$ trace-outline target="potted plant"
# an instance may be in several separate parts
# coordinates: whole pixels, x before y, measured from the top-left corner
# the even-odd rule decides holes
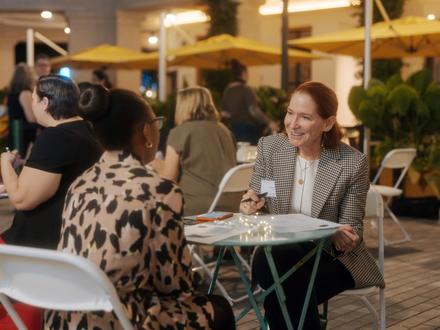
[[[287,106],[289,101],[285,91],[281,89],[268,86],[262,86],[257,88],[256,93],[258,97],[260,107],[263,112],[272,120],[279,123],[282,127]]]
[[[440,196],[440,85],[433,80],[431,72],[427,70],[422,70],[413,74],[405,81],[398,75],[391,76],[386,82],[374,79],[370,81],[368,89],[364,90],[361,86],[353,86],[350,92],[348,103],[353,114],[367,127],[371,129],[372,139],[379,142],[373,153],[373,159],[378,165],[386,153],[392,149],[402,147],[413,147],[417,149],[418,154],[409,172],[409,180],[416,181],[423,188],[428,185],[439,199]]]

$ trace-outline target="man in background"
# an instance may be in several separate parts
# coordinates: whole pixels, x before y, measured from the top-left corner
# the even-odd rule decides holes
[[[42,76],[49,75],[51,72],[51,67],[50,58],[47,54],[43,53],[40,53],[36,55],[35,62],[35,71],[38,79]]]

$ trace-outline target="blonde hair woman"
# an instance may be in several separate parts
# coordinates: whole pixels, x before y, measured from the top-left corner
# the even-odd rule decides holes
[[[183,191],[185,202],[184,214],[188,215],[206,212],[215,195],[219,183],[226,172],[236,164],[236,146],[232,133],[219,120],[219,114],[212,100],[211,94],[207,88],[196,86],[180,90],[177,97],[175,117],[176,127],[171,130],[168,137],[165,160],[159,171],[162,176],[179,183]],[[238,210],[238,201],[233,195],[220,201],[218,209],[227,210]]]

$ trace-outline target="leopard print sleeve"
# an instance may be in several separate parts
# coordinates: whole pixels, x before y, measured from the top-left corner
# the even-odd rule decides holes
[[[164,181],[158,185],[157,191],[162,198],[158,199],[156,203],[156,207],[152,215],[153,230],[156,236],[155,239],[149,242],[152,255],[150,268],[154,279],[154,286],[159,294],[175,295],[189,291],[192,287],[190,254],[184,236],[184,232],[182,218],[183,202],[182,191],[170,181]]]

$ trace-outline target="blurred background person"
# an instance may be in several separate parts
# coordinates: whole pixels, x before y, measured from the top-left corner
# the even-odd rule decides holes
[[[36,55],[35,60],[35,70],[37,77],[37,79],[43,76],[48,75],[51,73],[51,68],[50,57],[46,54],[44,53],[40,53]]]
[[[31,68],[26,63],[19,63],[16,67],[9,86],[9,93],[7,99],[7,103],[9,119],[9,136],[8,143],[10,150],[17,150],[20,156],[24,158],[30,144],[35,141],[37,129],[36,120],[32,108],[32,91],[35,83],[34,78],[34,74]]]
[[[231,131],[219,121],[219,114],[213,103],[212,97],[208,89],[196,86],[180,90],[177,96],[175,119],[176,126],[170,131],[167,141],[166,154],[163,163],[157,160],[153,164],[158,172],[164,177],[179,183],[183,191],[185,202],[184,215],[193,215],[207,212],[210,205],[214,198],[223,175],[231,168],[236,165],[236,143]],[[230,194],[221,199],[218,204],[218,210],[231,211],[238,211],[240,195]]]
[[[19,176],[18,177],[12,165],[16,155],[12,152],[5,152],[1,154],[1,174],[11,203],[17,209],[12,226],[2,236],[5,241],[10,244],[55,249],[58,243],[60,234],[62,209],[66,192],[72,181],[100,157],[102,150],[89,124],[78,116],[79,89],[71,79],[56,75],[48,75],[40,78],[37,83],[32,96],[32,108],[38,123],[46,127],[36,140],[34,147]]]
[[[182,214],[183,200],[180,188],[171,181],[160,178],[157,173],[144,166],[153,159],[157,149],[163,117],[156,117],[150,107],[141,97],[130,91],[121,89],[108,90],[96,84],[81,94],[80,108],[84,116],[92,122],[98,138],[105,150],[100,160],[73,182],[67,194],[63,216],[62,234],[58,249],[66,252],[84,256],[102,268],[114,284],[122,302],[135,329],[235,329],[234,316],[228,303],[223,297],[199,295],[194,292],[190,253],[184,240]],[[45,320],[47,329],[113,329],[118,322],[113,313],[96,313],[48,311]]]
[[[231,62],[231,71],[233,80],[226,88],[222,97],[222,115],[229,120],[232,131],[237,141],[244,142],[250,142],[253,146],[257,144],[258,140],[262,135],[265,128],[269,129],[276,132],[278,129],[278,125],[269,119],[264,112],[259,108],[257,95],[251,87],[247,85],[248,73],[247,68],[234,58]]]
[[[101,69],[97,69],[92,72],[92,83],[94,84],[101,85],[108,89],[110,89],[113,87],[107,74],[104,70]]]

